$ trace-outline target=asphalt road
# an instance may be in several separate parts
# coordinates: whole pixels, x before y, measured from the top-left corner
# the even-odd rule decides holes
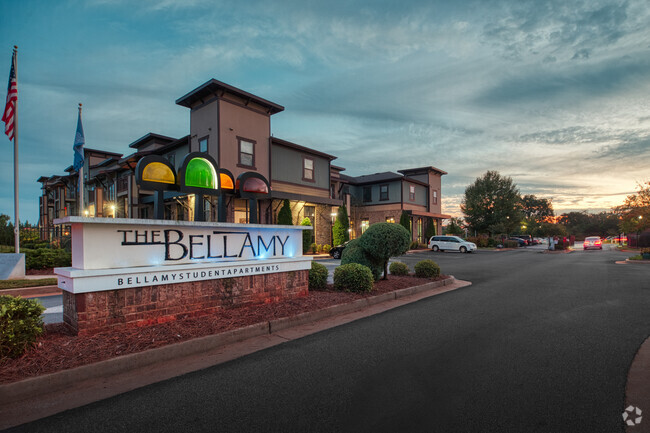
[[[444,272],[475,283],[471,286],[423,300],[387,312],[267,349],[237,360],[140,389],[22,426],[14,431],[56,432],[109,431],[168,432],[191,431],[228,432],[338,432],[624,432],[622,417],[627,371],[638,348],[650,333],[650,266],[614,264],[627,256],[615,251],[592,251],[553,255],[530,251],[479,252],[472,254],[422,252],[401,258],[411,265],[424,257],[436,260]]]

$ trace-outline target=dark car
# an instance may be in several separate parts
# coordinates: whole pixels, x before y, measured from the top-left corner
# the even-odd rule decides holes
[[[346,242],[340,245],[338,245],[330,249],[329,254],[331,256],[335,259],[340,259],[343,251],[349,242],[349,241]]]
[[[526,243],[526,245],[533,245],[533,240],[531,235],[512,235],[512,237],[517,238],[523,239]]]
[[[519,246],[522,247],[526,246],[527,244],[526,240],[523,239],[518,237],[509,237],[508,240],[514,241],[518,242]]]

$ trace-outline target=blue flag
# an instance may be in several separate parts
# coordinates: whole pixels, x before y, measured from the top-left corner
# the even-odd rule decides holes
[[[84,162],[84,155],[83,148],[85,141],[81,118],[81,110],[79,110],[79,114],[77,127],[76,134],[73,147],[74,152],[74,156],[73,169],[78,171],[83,166]]]

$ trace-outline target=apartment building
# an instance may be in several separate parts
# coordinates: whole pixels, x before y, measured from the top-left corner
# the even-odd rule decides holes
[[[259,224],[274,224],[285,198],[290,201],[295,225],[308,216],[314,225],[313,242],[320,244],[332,244],[331,229],[339,206],[346,205],[351,219],[351,236],[358,237],[370,224],[381,221],[398,222],[403,210],[411,215],[413,239],[422,241],[427,218],[431,217],[439,231],[446,216],[441,213],[440,198],[441,177],[445,172],[432,166],[356,177],[343,175],[345,168],[331,164],[336,156],[271,136],[271,116],[285,110],[282,106],[216,80],[212,79],[178,99],[175,103],[189,109],[190,131],[184,138],[174,138],[150,132],[127,146],[133,151],[126,155],[85,148],[83,195],[84,209],[78,210],[78,174],[69,166],[66,175],[41,176],[38,180],[42,185],[39,226],[45,238],[65,234],[65,228],[55,227],[53,219],[70,215],[81,215],[90,217],[153,218],[154,192],[140,187],[135,180],[135,171],[139,160],[148,155],[163,156],[177,171],[189,152],[206,152],[217,164],[219,168],[228,170],[234,179],[246,172],[257,173],[265,178],[270,186],[269,194],[256,201],[247,200],[236,193],[217,196],[204,196],[202,220],[218,221],[220,199],[225,211],[225,222],[250,223],[251,206],[256,206]],[[196,196],[178,191],[164,191],[164,219],[191,220],[195,218]]]

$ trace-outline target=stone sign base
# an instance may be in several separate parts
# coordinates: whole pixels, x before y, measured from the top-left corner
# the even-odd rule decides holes
[[[105,330],[144,326],[197,316],[217,313],[225,308],[260,303],[267,303],[304,296],[308,295],[308,270],[293,271],[167,284],[78,293],[63,290],[64,323],[76,334],[87,334]]]

